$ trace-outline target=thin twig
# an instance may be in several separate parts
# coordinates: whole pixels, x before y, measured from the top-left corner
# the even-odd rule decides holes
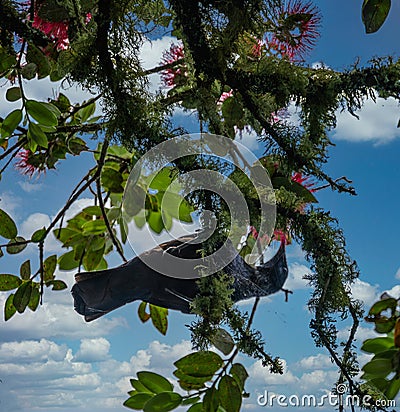
[[[341,181],[345,181],[346,183],[350,184],[353,182],[345,176],[341,176],[343,177],[340,177],[331,181],[330,183],[313,188],[313,192],[315,192],[332,186],[333,182],[335,184]]]
[[[97,197],[99,202],[99,206],[101,210],[104,221],[111,239],[117,251],[121,257],[124,261],[124,262],[128,262],[124,255],[123,251],[115,236],[111,226],[105,210],[105,206],[103,201],[101,189],[100,179],[98,178],[96,181],[97,193]]]
[[[19,148],[21,148],[27,141],[27,139],[25,137],[17,142],[12,146],[6,150],[3,154],[0,155],[0,160],[2,160],[5,158],[16,149]],[[1,118],[0,120],[1,122]]]
[[[43,303],[44,283],[44,241],[42,240],[39,244],[39,255],[40,267],[39,271],[40,275],[40,302],[41,306]]]
[[[179,64],[183,64],[185,60],[186,59],[182,58],[175,61],[163,65],[157,66],[151,69],[145,70],[141,73],[140,74],[140,75],[145,76],[156,73],[173,68],[179,65]]]

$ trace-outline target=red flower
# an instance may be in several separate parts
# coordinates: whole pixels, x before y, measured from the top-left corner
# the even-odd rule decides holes
[[[16,155],[20,160],[15,163],[15,167],[24,175],[31,177],[36,173],[40,174],[40,173],[45,171],[45,168],[39,164],[35,164],[35,160],[34,155],[30,150],[25,149],[21,149]]]
[[[289,240],[289,238],[288,234],[284,232],[285,231],[279,229],[275,229],[274,232],[274,240],[279,241],[282,243],[284,243],[287,245],[291,243]]]
[[[304,176],[300,173],[298,172],[296,172],[292,175],[291,180],[300,184],[305,187],[305,188],[311,192],[315,192],[316,190],[317,189],[313,188],[314,185],[315,184],[309,181],[310,177],[308,176]]]
[[[187,72],[184,64],[180,64],[166,69],[161,72],[161,77],[164,84],[168,87],[172,87],[177,85],[181,83],[182,77],[187,77]],[[171,44],[170,48],[171,49],[164,51],[161,63],[165,65],[173,64],[179,60],[184,58],[184,50],[182,45]]]
[[[50,39],[55,43],[57,50],[64,50],[69,47],[68,30],[68,22],[66,21],[52,22],[44,20],[39,16],[37,11],[34,12],[34,18],[32,26],[43,32]]]
[[[228,92],[223,92],[220,97],[217,103],[223,103],[227,98],[228,100],[228,98],[233,96],[233,91],[232,89]]]
[[[275,26],[273,31],[267,40],[267,44],[271,50],[276,52],[293,60],[297,58],[302,59],[307,52],[314,46],[319,35],[318,29],[321,19],[318,9],[310,2],[303,3],[303,0],[288,0],[275,8],[274,17],[272,22]]]

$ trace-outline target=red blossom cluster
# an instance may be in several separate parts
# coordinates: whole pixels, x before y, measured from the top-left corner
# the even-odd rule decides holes
[[[302,60],[305,54],[309,52],[314,46],[319,35],[318,27],[321,21],[321,17],[318,9],[310,2],[304,2],[301,0],[288,0],[275,8],[274,15],[274,30],[267,36],[266,43],[269,49],[292,60]]]
[[[34,165],[33,157],[33,153],[29,150],[25,149],[21,149],[17,154],[16,157],[20,159],[15,163],[15,168],[20,171],[23,175],[26,175],[30,177],[30,178],[36,173],[40,174],[41,172],[45,172],[45,168],[41,168],[37,165]]]
[[[53,41],[56,46],[56,50],[64,50],[69,47],[68,30],[68,21],[61,21],[57,22],[47,21],[41,18],[38,13],[37,9],[34,14],[34,18],[32,26],[43,32],[47,37]]]
[[[175,86],[180,83],[180,79],[182,76],[186,77],[186,72],[183,64],[171,67],[170,67],[162,71],[161,76],[163,82],[166,87],[171,87]],[[162,63],[164,65],[170,65],[175,63],[184,58],[184,50],[183,45],[171,44],[170,49],[163,52]]]

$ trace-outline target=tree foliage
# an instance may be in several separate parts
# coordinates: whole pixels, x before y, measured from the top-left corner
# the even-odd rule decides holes
[[[123,250],[129,231],[122,213],[123,195],[131,170],[141,156],[154,146],[184,132],[183,128],[175,128],[171,119],[175,108],[196,112],[199,130],[233,138],[244,131],[253,130],[266,149],[261,162],[270,175],[277,202],[277,223],[272,240],[300,242],[313,270],[308,280],[313,289],[308,305],[313,315],[310,327],[316,345],[325,347],[340,371],[339,382],[347,381],[352,394],[364,394],[374,387],[392,399],[399,390],[399,324],[396,299],[385,298],[371,309],[368,317],[386,337],[365,341],[363,349],[376,355],[363,369],[367,385],[362,386],[355,378],[358,372],[354,342],[355,333],[362,315],[361,304],[352,298],[349,288],[359,275],[357,264],[347,255],[343,233],[331,213],[318,207],[317,191],[327,187],[339,192],[356,193],[347,178],[329,176],[324,170],[330,145],[329,131],[336,126],[336,111],[343,108],[353,114],[367,98],[400,98],[400,63],[390,58],[376,58],[364,67],[354,66],[341,72],[326,68],[310,68],[304,62],[304,56],[316,41],[321,16],[314,5],[300,1],[260,0],[195,1],[189,0],[96,1],[92,0],[32,0],[29,5],[0,0],[0,74],[7,85],[6,100],[20,105],[0,119],[1,175],[12,164],[24,174],[34,176],[55,168],[69,157],[92,152],[92,163],[51,223],[26,239],[21,236],[12,216],[0,209],[0,254],[18,254],[29,244],[38,245],[38,268],[29,260],[21,263],[20,274],[0,274],[0,291],[11,291],[5,305],[4,316],[7,321],[17,312],[37,309],[45,287],[60,291],[67,286],[55,277],[55,270],[99,270],[107,267],[106,257],[114,250],[126,261]],[[280,361],[266,352],[261,333],[252,329],[258,298],[250,314],[242,312],[231,303],[231,280],[223,272],[200,280],[200,293],[192,305],[197,318],[190,326],[194,352],[174,363],[180,393],[162,376],[142,370],[131,382],[133,388],[124,406],[146,412],[171,410],[186,404],[189,411],[240,411],[248,371],[234,360],[240,351],[259,360],[276,373],[282,372]],[[204,157],[196,156],[190,159],[182,159],[153,177],[151,190],[141,181],[135,190],[145,191],[146,205],[136,205],[134,196],[129,202],[136,227],[147,225],[156,233],[170,228],[174,220],[190,222],[192,210],[215,210],[221,232],[228,223],[226,206],[214,195],[204,192],[175,200],[179,207],[161,208],[164,191],[180,174],[205,165]],[[260,215],[258,201],[247,177],[221,163],[208,159],[207,167],[212,170],[223,170],[243,192],[250,212],[251,226],[244,234],[241,253],[245,256],[248,248],[261,241],[258,231]],[[26,97],[26,82],[45,78],[77,83],[94,95],[86,101],[73,104],[64,93],[42,102]],[[146,40],[172,31],[178,42],[165,52],[159,66],[145,71],[141,64],[139,50]],[[377,31],[385,19],[391,2],[366,0],[363,6],[363,18],[367,32]],[[144,322],[150,320],[162,334],[167,333],[167,310],[143,303],[139,307],[139,317]],[[67,221],[63,218],[73,203],[90,190],[95,201]],[[45,242],[54,235],[66,250],[61,256],[47,254]],[[348,338],[343,342],[337,342],[337,322],[348,318],[352,324]],[[166,87],[155,93],[149,90],[149,75],[160,73]],[[289,105],[295,105],[300,121],[294,121],[286,114]],[[224,153],[224,145],[215,145],[214,154]],[[211,250],[217,241],[214,237],[204,248]],[[225,357],[209,350],[211,345],[215,346]],[[102,115],[94,115],[100,102]],[[93,149],[92,139],[97,139],[98,145]],[[381,314],[390,309],[390,318]]]

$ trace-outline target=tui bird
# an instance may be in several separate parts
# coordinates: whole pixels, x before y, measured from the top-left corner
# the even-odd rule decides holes
[[[198,242],[193,243],[199,234],[192,234],[162,244],[138,256],[118,267],[95,272],[79,273],[75,275],[76,282],[72,289],[75,310],[84,317],[87,322],[94,320],[117,308],[136,300],[141,300],[162,307],[181,311],[183,313],[191,313],[190,303],[199,292],[197,283],[196,268],[192,267],[193,272],[184,279],[167,276],[158,272],[145,264],[143,260],[151,258],[160,259],[167,253],[188,260],[198,257]],[[230,243],[228,247],[235,256],[233,260],[223,268],[224,272],[234,278],[232,300],[236,302],[254,297],[267,296],[281,290],[288,275],[288,270],[285,252],[285,245],[283,241],[276,255],[269,261],[255,268],[247,264]]]

